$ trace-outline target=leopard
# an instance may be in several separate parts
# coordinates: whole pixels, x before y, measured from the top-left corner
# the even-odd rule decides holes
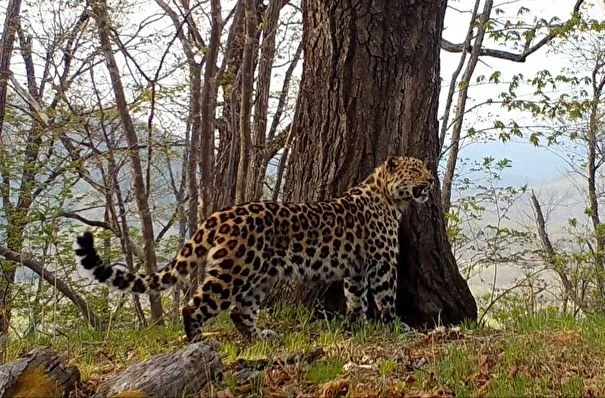
[[[147,274],[132,272],[103,262],[95,248],[93,235],[89,230],[77,237],[75,252],[83,269],[89,271],[94,279],[117,290],[138,294],[154,294],[171,288],[197,270],[201,284],[182,309],[185,337],[191,342],[202,340],[204,324],[219,313],[227,310],[236,329],[245,339],[279,337],[275,331],[258,328],[256,319],[266,294],[283,280],[306,283],[342,281],[346,303],[346,318],[358,322],[366,320],[369,296],[373,299],[379,320],[383,322],[394,322],[396,315],[397,267],[399,252],[398,228],[403,215],[413,202],[425,203],[431,194],[435,178],[423,161],[415,157],[392,155],[376,167],[361,183],[333,198],[323,201],[295,202],[260,201],[234,205],[215,212],[199,223],[199,229],[184,244],[176,256],[163,269]]]

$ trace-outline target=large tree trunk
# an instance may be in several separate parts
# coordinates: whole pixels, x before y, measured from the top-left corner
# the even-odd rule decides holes
[[[439,64],[439,48],[446,2],[442,0],[407,1],[365,0],[352,3],[347,1],[303,0],[305,57],[300,94],[292,129],[295,137],[284,194],[285,200],[317,200],[336,195],[362,179],[389,154],[406,154],[426,160],[435,173],[438,151],[438,133],[437,110],[440,85]],[[477,317],[476,303],[459,272],[446,237],[438,184],[436,184],[430,203],[412,207],[403,219],[400,231],[400,258],[397,309],[402,319],[411,326],[432,326],[437,322],[452,324]],[[342,305],[342,288],[331,288],[324,303]]]

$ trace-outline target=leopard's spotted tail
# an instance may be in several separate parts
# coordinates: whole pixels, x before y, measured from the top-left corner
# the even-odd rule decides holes
[[[147,275],[135,273],[120,269],[115,268],[108,264],[103,263],[94,246],[94,238],[91,232],[86,232],[82,235],[77,237],[76,242],[78,247],[75,250],[75,254],[79,257],[81,266],[91,273],[94,278],[99,282],[104,283],[118,290],[140,294],[163,291],[168,289],[175,285],[179,277],[185,276],[186,273],[180,274],[175,265],[177,263],[176,258],[163,269],[157,272]]]

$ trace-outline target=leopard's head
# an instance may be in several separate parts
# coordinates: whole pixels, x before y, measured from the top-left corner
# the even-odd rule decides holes
[[[389,156],[383,164],[383,177],[385,181],[386,195],[396,203],[401,208],[407,207],[410,201],[413,200],[419,203],[425,203],[428,199],[429,193],[435,179],[424,163],[417,158],[401,156]]]

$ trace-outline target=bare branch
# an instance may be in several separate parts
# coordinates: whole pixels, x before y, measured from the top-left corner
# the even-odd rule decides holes
[[[546,229],[546,225],[541,206],[533,190],[530,197],[534,211],[537,230],[540,238],[543,250],[543,257],[553,270],[556,272],[560,279],[566,292],[578,308],[584,310],[584,306],[582,302],[578,297],[575,290],[564,271],[557,263],[555,250],[552,245]]]
[[[532,44],[532,39],[528,39],[524,45],[524,50],[520,53],[514,53],[507,51],[483,48],[480,51],[479,55],[482,56],[492,57],[517,62],[525,62],[528,56],[534,53],[557,37],[559,33],[559,28],[564,26],[560,24],[558,25],[552,26],[549,33],[536,43]],[[472,48],[464,43],[456,44],[452,43],[445,39],[442,39],[441,44],[441,49],[448,52],[457,53],[464,51],[471,52]],[[572,15],[578,13],[580,8],[584,2],[584,0],[577,0],[573,8]]]
[[[55,287],[77,307],[88,322],[92,327],[98,330],[102,330],[102,323],[89,306],[85,299],[80,296],[77,292],[66,283],[59,278],[57,278],[53,272],[46,269],[43,264],[33,259],[29,256],[14,251],[4,246],[0,246],[0,253],[5,259],[19,263],[35,272],[51,285]]]
[[[31,113],[32,118],[36,119],[45,126],[49,126],[49,119],[47,115],[43,111],[40,105],[36,99],[23,87],[19,83],[11,73],[10,79],[14,89],[19,95],[30,107],[34,111],[32,115]]]
[[[292,76],[297,65],[301,57],[304,46],[301,40],[298,46],[295,53],[294,58],[285,73],[282,88],[273,120],[268,133],[268,140],[272,140],[277,130],[286,103],[287,97],[289,90],[288,90]]]
[[[107,223],[102,221],[92,220],[88,219],[76,212],[63,211],[59,213],[59,216],[71,219],[74,219],[82,223],[92,227],[95,227],[104,229],[109,230],[115,233],[119,233],[119,231],[116,231],[112,226]]]

